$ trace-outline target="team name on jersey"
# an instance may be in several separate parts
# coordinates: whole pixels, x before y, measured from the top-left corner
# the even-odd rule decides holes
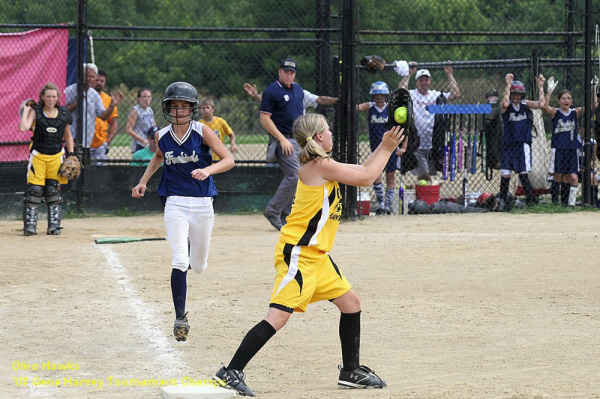
[[[382,124],[387,122],[388,118],[384,118],[383,116],[377,116],[373,115],[372,114],[370,123],[375,124]]]
[[[165,162],[167,165],[176,164],[182,164],[190,162],[197,162],[199,159],[194,150],[191,155],[188,155],[182,152],[180,155],[175,156],[173,155],[173,151],[169,151],[165,153]]]
[[[514,113],[511,113],[509,116],[509,120],[515,122],[517,122],[522,121],[527,119],[527,115],[523,114],[518,115]]]
[[[575,122],[576,121],[572,120],[566,122],[561,119],[559,119],[556,126],[555,133],[566,132],[573,131],[575,128]]]

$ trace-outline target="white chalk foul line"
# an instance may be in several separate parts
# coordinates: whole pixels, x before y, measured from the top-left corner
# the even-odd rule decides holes
[[[182,360],[179,352],[173,345],[174,338],[168,339],[160,328],[158,328],[154,321],[159,319],[153,310],[147,306],[133,286],[132,282],[118,255],[114,252],[110,246],[101,246],[96,246],[105,257],[115,278],[122,290],[127,304],[130,308],[131,312],[137,319],[137,326],[134,326],[142,341],[149,343],[155,351],[151,356],[153,363],[161,366],[160,375],[156,378],[171,378],[180,374],[184,370],[189,369]]]

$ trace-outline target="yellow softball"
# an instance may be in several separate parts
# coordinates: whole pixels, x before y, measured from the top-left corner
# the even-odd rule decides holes
[[[394,118],[396,122],[400,124],[404,124],[406,122],[407,116],[407,108],[405,107],[400,107],[395,110],[394,114]]]

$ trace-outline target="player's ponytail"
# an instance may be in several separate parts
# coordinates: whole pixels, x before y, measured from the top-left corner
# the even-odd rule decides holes
[[[311,161],[330,157],[314,139],[315,135],[327,129],[327,120],[322,114],[310,113],[302,116],[295,120],[293,126],[293,130],[294,136],[300,147],[299,160],[301,164],[304,164]]]

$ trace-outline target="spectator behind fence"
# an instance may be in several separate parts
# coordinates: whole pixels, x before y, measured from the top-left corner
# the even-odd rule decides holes
[[[501,103],[501,109],[503,116],[504,132],[501,159],[501,165],[500,198],[506,202],[508,194],[512,172],[517,173],[526,196],[526,203],[530,206],[537,203],[533,187],[529,179],[529,173],[531,169],[531,152],[533,117],[532,109],[540,109],[544,107],[545,103],[543,88],[545,78],[540,74],[536,80],[538,88],[539,101],[525,100],[526,89],[524,84],[520,81],[515,81],[513,74],[509,73],[505,76],[506,86]]]
[[[148,129],[155,125],[154,112],[150,106],[152,99],[152,93],[150,89],[146,88],[143,88],[138,91],[137,98],[138,103],[130,110],[126,127],[126,133],[132,137],[132,142],[130,150],[132,154],[139,150],[148,146],[148,142],[146,138],[146,133]]]
[[[236,143],[235,133],[223,118],[214,116],[214,101],[211,99],[206,97],[201,99],[199,103],[200,107],[200,112],[202,116],[200,122],[204,124],[216,133],[222,143],[225,143],[225,138],[229,136],[230,146],[230,153],[237,153],[238,149]],[[213,161],[218,161],[220,158],[213,151],[212,154]]]
[[[84,72],[83,93],[84,97],[83,104],[83,116],[85,124],[82,130],[82,144],[84,148],[90,148],[94,136],[97,117],[106,121],[112,113],[114,108],[119,104],[124,95],[119,91],[115,94],[111,95],[111,102],[106,109],[99,94],[91,85],[95,84],[96,76],[98,69],[95,64],[89,63],[84,65]],[[77,136],[78,129],[77,110],[77,84],[72,84],[65,89],[65,93],[66,109],[71,112],[72,120],[71,130],[74,140]]]
[[[278,72],[278,80],[270,84],[263,93],[260,109],[260,122],[270,135],[269,144],[276,143],[275,157],[279,164],[284,176],[275,194],[267,204],[264,215],[274,228],[278,230],[286,223],[286,217],[290,213],[293,199],[298,179],[298,172],[300,165],[298,158],[298,145],[292,131],[293,121],[304,114],[303,104],[304,92],[301,86],[294,82],[297,70],[297,63],[292,59],[286,59],[281,62]]]
[[[145,162],[133,162],[129,165],[134,166],[148,166],[149,162],[153,157],[156,152],[157,145],[156,144],[155,134],[161,129],[157,126],[153,126],[147,130],[146,137],[149,145],[135,152],[132,156],[132,160],[141,160]]]
[[[453,69],[449,60],[443,68],[447,76],[450,92],[442,92],[434,90],[429,90],[433,81],[429,70],[420,68],[417,72],[416,63],[411,61],[409,64],[409,75],[403,77],[398,86],[407,89],[410,78],[416,72],[415,79],[416,89],[410,90],[411,97],[413,101],[413,115],[418,135],[420,139],[420,144],[419,149],[413,153],[417,159],[418,167],[411,172],[416,175],[418,180],[424,180],[431,181],[431,175],[436,174],[435,160],[431,156],[433,133],[435,119],[435,115],[430,113],[425,109],[429,105],[435,105],[438,97],[442,96],[449,101],[460,98],[461,94],[458,86],[453,74]]]
[[[71,114],[63,107],[59,105],[59,89],[54,83],[48,82],[40,91],[38,105],[31,101],[22,105],[22,112],[19,124],[19,129],[22,133],[32,128],[33,134],[27,171],[27,186],[24,196],[24,206],[23,219],[25,236],[35,235],[38,217],[39,207],[44,197],[48,210],[48,235],[58,235],[62,232],[60,225],[62,217],[61,206],[62,198],[60,192],[60,184],[67,184],[67,178],[60,175],[59,170],[64,157],[63,139],[69,155],[74,155],[74,144],[69,125],[72,121]]]
[[[384,134],[387,130],[388,110],[387,99],[389,95],[389,89],[387,83],[378,80],[371,85],[369,94],[371,97],[372,101],[359,104],[358,111],[367,111],[367,121],[369,129],[369,140],[371,151],[374,152],[380,145]],[[385,197],[381,175],[378,176],[373,184],[373,188],[375,193],[378,205],[376,212],[377,215],[392,215],[391,205],[393,200],[395,185],[395,171],[398,170],[400,157],[405,153],[408,140],[404,140],[402,146],[398,148],[391,154],[385,168],[386,182]]]
[[[117,132],[118,126],[118,110],[116,105],[106,121],[96,117],[95,133],[91,145],[90,153],[91,159],[104,160],[108,158],[107,156],[109,149],[108,148]],[[107,76],[105,71],[98,67],[94,88],[99,94],[104,106],[108,109],[111,101],[111,97],[103,91],[106,85]]]

